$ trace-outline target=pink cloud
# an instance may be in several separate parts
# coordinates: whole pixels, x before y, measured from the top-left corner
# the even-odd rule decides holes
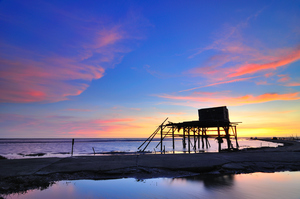
[[[165,113],[163,112],[159,112],[159,114],[166,115],[184,115],[187,113],[181,112],[171,112]]]
[[[129,130],[130,129],[137,128],[139,127],[130,123],[135,120],[131,118],[116,118],[118,119],[100,120],[81,120],[72,122],[68,122],[61,125],[58,129],[59,132],[56,133],[60,134],[75,135],[78,137],[97,137],[106,136],[110,135],[110,137],[114,137],[114,136],[118,135],[119,132],[124,132],[125,129]]]
[[[222,92],[203,92],[199,91],[201,92],[193,92],[193,95],[199,95],[212,96],[224,93]]]
[[[88,109],[65,109],[63,110],[70,111],[83,112],[89,112],[93,110]]]
[[[126,122],[130,122],[135,120],[132,118],[124,118],[122,119],[117,119],[103,120],[94,120],[93,122],[97,124],[102,124],[113,123]]]
[[[300,98],[300,92],[296,92],[294,93],[281,94],[273,93],[266,93],[261,95],[255,96],[251,95],[247,95],[235,97],[220,95],[191,95],[187,96],[165,95],[160,95],[157,97],[178,101],[185,101],[180,105],[188,105],[190,102],[197,103],[213,105],[219,105],[238,106],[248,104],[254,104],[267,102],[281,100],[286,101],[295,100],[299,100]]]
[[[108,134],[113,136],[119,132],[124,132],[125,129],[129,130],[130,129],[140,128],[139,125],[131,124],[136,120],[132,118],[114,118],[105,120],[93,119],[84,119],[76,117],[70,116],[66,116],[56,115],[40,117],[37,118],[33,116],[22,115],[16,114],[0,114],[0,128],[2,129],[2,133],[4,132],[8,135],[15,137],[27,137],[25,136],[34,137],[49,137],[50,134],[53,137],[63,137],[67,135],[75,135],[83,137],[100,137],[104,135],[108,136]]]
[[[2,42],[0,52],[0,92],[2,93],[0,97],[0,102],[18,103],[39,102],[55,102],[64,100],[68,100],[72,96],[79,95],[88,88],[92,80],[102,78],[107,68],[112,68],[117,64],[121,62],[124,55],[131,51],[134,40],[140,39],[138,33],[136,25],[132,21],[132,19],[126,18],[116,23],[109,23],[100,19],[83,19],[74,13],[68,13],[51,6],[50,11],[61,17],[54,18],[60,26],[58,32],[62,31],[65,34],[70,34],[70,37],[63,41],[58,40],[50,37],[48,41],[43,40],[45,47],[31,45],[30,48],[23,46],[19,46],[13,45],[7,42]],[[57,49],[47,48],[53,42],[57,45]],[[35,35],[32,32],[32,37],[37,36],[40,40],[41,35]],[[102,20],[101,25],[98,22]]]
[[[201,88],[207,87],[214,86],[222,84],[226,84],[236,82],[244,81],[252,79],[257,77],[259,76],[254,76],[256,77],[239,78],[226,81],[218,82],[210,84],[204,86],[196,87],[180,91],[178,92],[182,92],[194,90]]]
[[[99,31],[97,34],[96,42],[93,47],[94,48],[98,48],[106,46],[113,44],[114,44],[119,41],[124,39],[124,38],[126,34],[124,31],[120,30],[120,29],[119,25],[108,30],[107,29],[105,30]]]
[[[206,51],[214,52],[214,54],[203,62],[198,65],[200,66],[189,70],[185,73],[192,76],[201,76],[206,79],[207,79],[208,85],[212,85],[226,83],[231,81],[234,79],[246,78],[251,75],[258,74],[264,72],[267,78],[274,75],[274,70],[288,65],[299,60],[300,60],[300,46],[290,47],[269,48],[261,43],[260,41],[247,37],[247,32],[243,30],[247,27],[251,20],[256,15],[253,15],[235,26],[225,26],[219,31],[215,33],[215,38],[210,45],[199,49],[199,50],[188,58],[192,58]],[[285,81],[288,79],[283,79],[280,81]]]
[[[195,68],[188,71],[188,74],[194,75],[200,75],[214,81],[230,81],[230,79],[246,75],[251,75],[260,72],[267,72],[265,75],[267,78],[275,74],[269,70],[275,70],[280,67],[282,67],[297,61],[300,59],[300,47],[292,48],[277,49],[260,51],[254,48],[250,48],[244,44],[236,44],[225,41],[213,49],[220,53],[213,56],[219,58],[210,58],[200,67]],[[233,49],[240,49],[237,51],[231,50]],[[233,45],[242,45],[240,46],[235,46]]]
[[[6,55],[0,54],[1,74],[1,84],[0,91],[2,94],[0,98],[0,102],[12,102],[16,103],[37,102],[54,102],[63,100],[67,100],[69,96],[79,95],[88,87],[90,82],[94,79],[99,79],[104,75],[105,69],[98,64],[90,63],[85,64],[80,62],[77,58],[72,58],[63,57],[58,55],[39,59],[35,59],[30,55],[23,53],[23,56],[19,54],[11,55],[8,60]],[[75,83],[78,79],[82,82]]]
[[[103,76],[104,70],[103,68],[90,66],[74,62],[74,60],[58,57],[57,58],[34,61],[30,59],[22,58],[18,58],[18,61],[14,61],[6,59],[0,59],[1,69],[1,82],[0,91],[2,94],[0,98],[0,102],[26,103],[27,102],[53,102],[68,99],[69,96],[79,95],[81,93],[88,87],[88,83],[93,79],[99,78]],[[82,82],[78,83],[70,83],[71,80],[85,80],[86,84]]]
[[[291,78],[290,79],[289,75],[279,75],[277,76],[281,78],[277,81],[280,82],[286,82],[290,80]]]
[[[285,85],[287,86],[291,86],[292,87],[296,86],[300,86],[300,83],[298,82],[292,82]]]
[[[229,73],[228,77],[234,77],[241,76],[247,74],[251,74],[265,70],[273,70],[278,68],[289,64],[299,60],[300,58],[300,48],[299,48],[295,50],[290,50],[290,52],[286,55],[282,57],[279,57],[276,61],[272,61],[267,63],[261,64],[254,64],[256,63],[250,64],[246,64],[239,67],[235,69],[232,70],[234,70],[230,75]]]
[[[142,109],[138,108],[130,108],[131,110],[140,111]]]
[[[264,75],[266,78],[273,76],[275,74],[272,72],[270,72]]]
[[[259,82],[254,82],[258,85],[270,85],[270,84],[266,82],[268,81],[257,81]]]
[[[187,73],[193,76],[206,75],[212,76],[213,75],[217,74],[219,71],[219,67],[220,67],[227,63],[231,61],[233,59],[227,54],[217,54],[209,58],[204,62],[203,66],[194,68],[188,71]]]

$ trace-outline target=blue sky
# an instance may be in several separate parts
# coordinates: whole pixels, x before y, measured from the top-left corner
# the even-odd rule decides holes
[[[0,5],[0,84],[1,93],[0,102],[0,137],[147,137],[157,125],[167,117],[174,122],[197,119],[197,109],[214,106],[228,106],[231,120],[244,122],[239,126],[239,134],[243,136],[289,136],[297,134],[299,127],[300,76],[299,72],[300,46],[300,1],[28,1],[15,1],[1,0]]]

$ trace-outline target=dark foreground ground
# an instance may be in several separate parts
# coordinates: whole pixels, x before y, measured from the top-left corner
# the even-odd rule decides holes
[[[0,159],[0,196],[11,193],[26,192],[27,190],[37,188],[42,189],[47,187],[56,181],[65,180],[92,179],[108,179],[130,177],[141,179],[159,177],[178,177],[202,174],[217,174],[240,173],[265,172],[286,171],[300,171],[300,142],[283,140],[273,141],[276,142],[284,143],[284,147],[251,149],[233,152],[209,153],[185,154],[147,154],[125,155],[98,156],[59,158],[12,159]]]

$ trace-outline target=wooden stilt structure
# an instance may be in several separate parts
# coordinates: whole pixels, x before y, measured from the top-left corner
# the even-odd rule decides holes
[[[198,147],[199,152],[200,150],[200,141],[202,141],[202,148],[203,150],[205,145],[207,149],[210,145],[208,139],[209,138],[216,138],[218,145],[218,151],[220,152],[222,148],[223,139],[225,139],[227,143],[227,151],[239,149],[237,138],[237,126],[239,122],[229,122],[228,111],[225,106],[223,107],[219,107],[203,109],[199,109],[199,120],[195,121],[188,121],[184,122],[176,123],[169,122],[165,124],[168,118],[155,130],[153,134],[137,149],[140,149],[140,152],[144,152],[147,147],[152,140],[159,131],[160,133],[160,142],[157,144],[156,149],[160,144],[160,151],[163,152],[163,140],[167,137],[172,137],[172,147],[174,153],[175,147],[175,137],[181,137],[182,141],[183,149],[185,150],[187,144],[187,149],[188,153],[191,153],[191,145],[193,151],[196,152]],[[236,143],[236,148],[234,148],[230,138],[234,136]],[[144,144],[147,145],[142,149],[141,149]],[[170,129],[165,132],[164,129]],[[190,140],[193,139],[193,142]]]

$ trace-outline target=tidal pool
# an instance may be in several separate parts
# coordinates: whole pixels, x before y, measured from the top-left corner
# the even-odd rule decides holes
[[[221,175],[208,175],[178,178],[166,178],[140,179],[128,178],[124,179],[102,180],[84,180],[60,181],[44,190],[30,190],[23,194],[12,194],[3,197],[5,198],[26,198],[31,199],[38,198],[46,199],[61,198],[65,199],[70,198],[76,199],[89,198],[173,198],[200,198],[245,199],[283,198],[296,199],[300,199],[300,172],[277,172],[275,173],[261,173],[243,174]]]

